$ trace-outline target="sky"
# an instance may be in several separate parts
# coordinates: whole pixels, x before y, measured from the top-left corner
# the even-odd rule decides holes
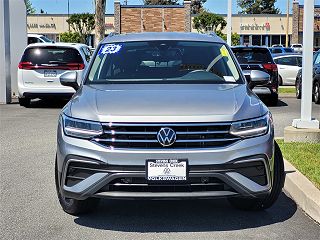
[[[54,14],[58,14],[67,13],[68,0],[31,0],[33,6],[36,10],[36,13],[40,13],[40,9],[43,9],[47,13]],[[85,12],[94,13],[94,0],[69,0],[70,8],[70,13],[81,13]],[[227,14],[227,0],[208,0],[204,6],[204,7],[212,12],[220,14]],[[286,13],[286,4],[287,0],[277,0],[276,5],[280,9],[282,13]],[[113,14],[113,6],[114,0],[107,0],[107,13]],[[128,4],[133,5],[141,5],[143,2],[143,0],[128,0]],[[236,5],[237,0],[233,0],[233,13],[237,13],[240,9]],[[315,5],[320,5],[320,0],[315,0]],[[303,0],[299,0],[299,4],[303,4]],[[125,1],[121,0],[121,4]],[[291,5],[293,0],[290,0]]]

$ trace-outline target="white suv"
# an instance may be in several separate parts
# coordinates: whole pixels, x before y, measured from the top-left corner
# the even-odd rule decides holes
[[[290,46],[294,51],[296,53],[302,53],[303,49],[303,48],[302,44],[293,44]]]
[[[43,35],[37,34],[28,34],[28,46],[29,44],[40,43],[54,43],[54,41],[50,39]]]
[[[18,67],[18,82],[19,102],[21,106],[29,107],[31,99],[40,98],[65,97],[71,97],[75,92],[73,88],[67,87],[61,85],[59,79],[61,75],[69,71],[75,71],[77,74],[77,82],[80,84],[84,72],[87,68],[91,55],[89,47],[83,44],[63,43],[49,43],[47,44],[41,43],[29,45],[25,50]]]

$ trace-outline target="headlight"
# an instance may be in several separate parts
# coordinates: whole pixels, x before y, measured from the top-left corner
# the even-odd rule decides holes
[[[270,113],[268,113],[262,117],[254,119],[243,121],[236,122],[232,123],[230,130],[230,133],[237,136],[243,137],[243,138],[260,136],[265,134],[268,132],[270,124],[272,124],[272,117]]]
[[[99,135],[103,133],[102,125],[98,122],[89,121],[72,118],[62,114],[61,119],[62,117],[63,129],[65,134],[69,136],[74,137],[80,138],[89,139],[95,136]]]

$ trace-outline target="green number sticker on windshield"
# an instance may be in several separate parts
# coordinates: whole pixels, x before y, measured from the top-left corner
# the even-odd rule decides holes
[[[226,47],[224,45],[220,48],[220,52],[223,57],[229,57],[229,53]]]

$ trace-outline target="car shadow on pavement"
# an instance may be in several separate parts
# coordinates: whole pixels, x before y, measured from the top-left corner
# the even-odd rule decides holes
[[[269,104],[267,103],[269,102],[263,101],[267,106],[269,108],[273,108],[284,107],[288,106],[288,104],[280,99],[279,98],[277,105],[278,106],[272,106]]]
[[[297,206],[294,201],[282,193],[274,206],[267,210],[258,212],[252,211],[242,211],[232,208],[225,199],[207,200],[166,201],[146,201],[102,200],[97,210],[91,214],[80,216],[74,219],[74,223],[90,228],[116,231],[127,232],[139,232],[143,233],[154,232],[187,232],[220,231],[228,231],[255,228],[285,221],[291,218],[297,210]]]
[[[29,107],[30,108],[58,108],[62,109],[67,103],[70,100],[62,99],[35,99],[34,101],[33,99]]]

